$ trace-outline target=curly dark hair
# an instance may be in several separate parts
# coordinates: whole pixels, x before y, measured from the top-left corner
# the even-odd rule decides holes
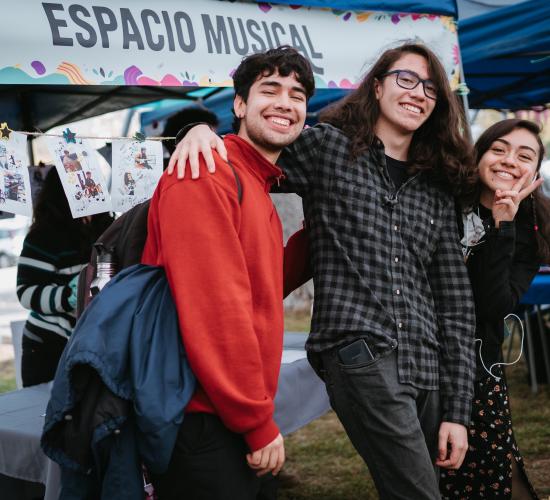
[[[545,148],[540,136],[541,128],[537,123],[528,120],[518,119],[507,119],[496,123],[483,132],[474,145],[476,164],[480,161],[484,154],[488,151],[495,140],[504,136],[517,129],[524,129],[531,133],[537,140],[539,147],[539,151],[536,171],[539,173],[545,153]],[[530,197],[524,200],[520,205],[520,210],[526,213],[532,213],[531,217],[533,221],[533,227],[537,226],[536,235],[539,256],[543,262],[550,264],[550,200],[544,194],[540,186]],[[478,197],[481,190],[481,184],[478,184]]]
[[[245,103],[248,98],[251,87],[260,76],[272,76],[275,72],[284,77],[294,73],[298,82],[302,84],[305,90],[306,100],[309,100],[314,93],[315,87],[313,72],[310,62],[294,48],[286,45],[277,48],[268,50],[264,52],[253,54],[244,58],[236,70],[233,76],[233,80],[235,95],[240,96]],[[235,116],[233,122],[233,128],[235,132],[238,132],[240,125],[240,119]]]
[[[422,171],[433,171],[434,180],[438,180],[455,195],[463,197],[469,196],[477,182],[477,176],[470,141],[464,134],[468,126],[459,98],[451,90],[445,70],[436,55],[426,46],[416,43],[406,43],[396,48],[386,50],[374,64],[357,88],[340,101],[329,107],[320,114],[320,121],[329,123],[340,129],[350,138],[352,156],[357,157],[374,145],[376,140],[375,127],[381,111],[375,93],[375,83],[390,69],[393,64],[406,54],[416,54],[425,58],[428,64],[430,78],[438,90],[438,94],[435,107],[430,116],[413,135],[408,154],[410,163],[410,174]]]

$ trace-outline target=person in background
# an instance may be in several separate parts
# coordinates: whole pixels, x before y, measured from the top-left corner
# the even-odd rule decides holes
[[[219,124],[217,116],[212,112],[205,108],[194,106],[186,108],[173,115],[167,120],[162,135],[164,137],[177,137],[179,131],[191,124],[200,123],[208,124],[213,130],[216,130]],[[177,140],[166,140],[162,142],[170,155],[172,155],[176,147]],[[164,165],[165,169],[168,165],[169,158],[165,158]]]
[[[477,370],[469,433],[469,448],[462,466],[457,470],[441,470],[440,491],[444,499],[467,499],[496,498],[533,499],[537,497],[526,476],[523,462],[514,438],[501,348],[504,337],[504,318],[513,312],[543,262],[550,263],[550,200],[544,197],[541,189],[542,179],[537,179],[544,153],[538,125],[527,120],[509,119],[494,124],[482,134],[474,146],[480,181],[475,201],[461,213],[461,224],[464,236],[462,242],[468,270],[474,292],[477,322],[476,329]]]
[[[68,202],[56,169],[52,167],[48,172],[34,209],[33,222],[25,239],[18,264],[17,277],[17,295],[21,305],[31,311],[24,327],[22,345],[22,378],[24,387],[47,382],[53,379],[60,356],[75,324],[76,290],[79,271],[89,260],[93,243],[112,222],[112,217],[107,213],[73,219]]]

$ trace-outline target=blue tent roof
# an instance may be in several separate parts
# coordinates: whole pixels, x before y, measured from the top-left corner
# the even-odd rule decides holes
[[[459,37],[466,81],[470,89],[469,104],[473,108],[520,109],[550,103],[550,2],[546,0],[530,0],[513,6],[504,8],[459,22]]]
[[[342,10],[369,11],[406,12],[419,13],[427,13],[452,16],[458,18],[456,0],[271,0],[270,3],[293,5],[299,4],[306,6],[323,7]],[[258,3],[265,3],[261,0],[252,0]]]

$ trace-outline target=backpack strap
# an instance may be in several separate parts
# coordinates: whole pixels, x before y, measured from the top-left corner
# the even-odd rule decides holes
[[[235,168],[229,159],[228,158],[227,162],[234,174],[237,187],[237,189],[239,204],[241,204],[242,200],[242,184]]]

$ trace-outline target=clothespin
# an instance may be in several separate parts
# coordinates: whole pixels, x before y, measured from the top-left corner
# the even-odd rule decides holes
[[[2,122],[0,126],[0,139],[7,140],[9,140],[9,137],[12,131],[8,126],[6,122]]]
[[[67,144],[68,143],[75,143],[76,145],[76,141],[75,136],[76,138],[76,133],[72,132],[68,127],[67,129],[63,131],[63,136]]]
[[[143,142],[146,140],[146,136],[142,133],[140,132],[136,132],[133,137],[134,140],[139,142]]]
[[[456,95],[463,96],[467,95],[471,92],[466,84],[462,82],[458,84],[455,91],[458,94]]]

